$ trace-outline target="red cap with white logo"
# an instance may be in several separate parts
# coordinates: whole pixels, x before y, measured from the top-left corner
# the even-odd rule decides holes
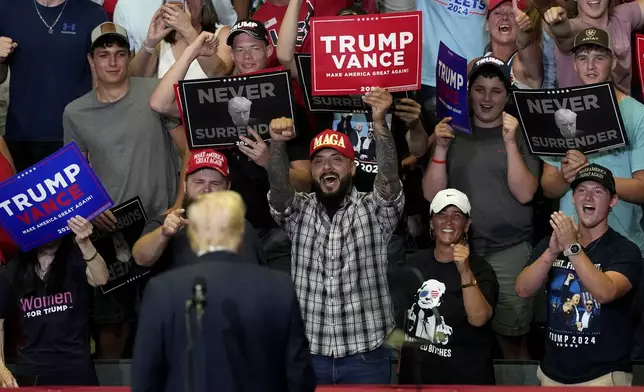
[[[310,146],[310,157],[312,158],[315,153],[321,149],[330,148],[335,150],[346,157],[352,160],[355,158],[355,152],[352,144],[346,134],[331,130],[325,130],[312,139]]]
[[[227,159],[223,154],[213,149],[201,149],[199,150],[192,150],[190,158],[187,166],[186,175],[189,175],[201,169],[207,168],[216,170],[226,177],[229,177],[229,171]]]

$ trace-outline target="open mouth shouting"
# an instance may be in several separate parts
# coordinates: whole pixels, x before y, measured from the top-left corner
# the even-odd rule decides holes
[[[339,184],[339,177],[337,174],[333,173],[326,173],[321,176],[320,181],[320,182],[323,186],[328,188],[332,188]]]
[[[582,209],[584,217],[585,216],[593,215],[596,210],[596,209],[593,205],[589,204],[583,204]]]
[[[512,31],[512,29],[510,25],[508,24],[501,24],[498,29],[499,33],[505,35],[509,35]]]

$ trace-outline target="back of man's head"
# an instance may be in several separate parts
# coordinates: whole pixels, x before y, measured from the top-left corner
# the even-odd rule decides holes
[[[201,195],[190,205],[187,212],[188,226],[188,235],[192,249],[199,255],[220,250],[238,252],[242,244],[245,225],[245,207],[242,199],[238,193],[231,191],[221,191]]]

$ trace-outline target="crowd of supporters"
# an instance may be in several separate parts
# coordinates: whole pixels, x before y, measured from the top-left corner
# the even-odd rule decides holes
[[[49,156],[69,142],[76,143],[116,205],[138,196],[149,219],[131,250],[114,236],[115,254],[100,254],[91,242],[96,234],[116,231],[117,221],[110,209],[90,222],[77,215],[67,222],[73,234],[24,253],[0,230],[0,386],[35,385],[92,385],[98,383],[91,359],[130,359],[135,348],[139,310],[149,278],[193,263],[185,211],[201,194],[229,190],[239,193],[247,209],[241,256],[247,261],[292,276],[318,384],[495,384],[493,359],[540,360],[537,377],[543,386],[567,384],[626,386],[632,382],[632,361],[641,357],[641,281],[644,246],[644,119],[635,34],[644,28],[644,0],[354,0],[19,0],[0,0],[0,180],[5,180]],[[377,85],[362,97],[369,113],[312,113],[307,110],[295,54],[311,52],[310,21],[312,17],[416,11],[422,11],[422,88],[399,101]],[[236,148],[190,150],[174,88],[179,81],[257,73],[278,66],[291,71],[295,119],[274,119],[267,141],[251,130]],[[569,149],[564,156],[541,156],[530,153],[511,95],[516,90],[568,88],[611,81],[629,144],[616,149],[589,154]],[[436,114],[436,65],[441,42],[467,59],[471,133],[462,133]],[[100,287],[110,279],[109,257],[151,271],[145,277],[106,294]],[[240,123],[249,124],[248,112],[238,105],[237,109]]]

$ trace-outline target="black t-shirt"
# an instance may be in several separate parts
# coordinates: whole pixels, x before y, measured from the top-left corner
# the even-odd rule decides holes
[[[267,171],[235,148],[221,150],[228,160],[231,185],[231,190],[238,192],[241,196],[246,206],[246,218],[256,230],[279,228],[271,215],[267,197],[270,187]],[[304,109],[296,106],[295,112],[296,116],[296,138],[287,143],[287,151],[290,161],[309,160],[309,154],[310,142],[313,137],[310,130]]]
[[[458,384],[491,385],[495,383],[493,361],[494,334],[491,328],[491,320],[484,327],[474,327],[467,321],[460,275],[454,262],[445,263],[439,262],[434,258],[434,248],[418,251],[408,258],[408,262],[420,272],[424,280],[421,287],[411,287],[407,295],[409,305],[405,325],[405,338],[407,346],[403,346],[399,381],[404,384]],[[479,256],[472,254],[470,258],[470,267],[477,281],[478,286],[490,306],[494,309],[497,303],[499,287],[495,273],[486,260]]]
[[[65,260],[66,266],[64,289],[59,292],[47,291],[45,283],[38,278],[35,290],[21,297],[18,285],[18,264],[20,259],[10,262],[0,273],[0,318],[4,319],[18,309],[23,338],[18,348],[18,364],[24,372],[49,372],[77,367],[86,369],[91,362],[89,336],[90,298],[91,293],[86,274],[86,265],[77,246],[72,244]]]
[[[151,273],[153,275],[175,268],[191,264],[196,260],[196,256],[191,247],[185,230],[182,230],[171,238],[167,246],[159,259],[153,266]],[[262,265],[266,265],[266,261],[262,246],[256,232],[247,220],[246,222],[241,255],[243,260],[255,263]],[[142,236],[152,232],[163,225],[166,215],[162,215],[149,220],[146,224],[143,231]]]
[[[636,245],[610,228],[604,235],[590,244],[584,251],[597,268],[603,272],[612,271],[618,272],[627,277],[633,286],[632,290],[623,297],[608,304],[601,304],[595,300],[582,284],[571,262],[562,255],[557,258],[549,274],[547,285],[547,302],[548,316],[545,352],[541,365],[544,374],[555,381],[566,384],[586,382],[614,371],[632,371],[630,356],[634,340],[634,322],[631,317],[632,306],[642,270],[642,254]],[[531,257],[531,262],[535,261],[548,249],[549,237],[542,240],[535,248]]]

